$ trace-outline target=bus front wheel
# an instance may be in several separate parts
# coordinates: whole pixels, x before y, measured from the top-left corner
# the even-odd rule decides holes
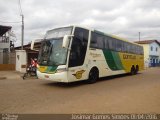
[[[99,77],[99,72],[97,68],[95,67],[91,69],[89,73],[89,75],[88,82],[91,83],[95,83]]]

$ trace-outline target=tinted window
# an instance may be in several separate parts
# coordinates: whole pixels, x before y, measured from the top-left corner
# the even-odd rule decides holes
[[[74,36],[73,39],[71,47],[70,55],[69,60],[69,67],[71,67],[83,65],[85,58],[87,47],[88,41],[88,37],[89,31],[85,29],[79,28],[75,28]]]
[[[116,42],[116,51],[122,51],[122,47],[123,47],[122,41],[118,40]]]
[[[127,43],[125,42],[124,41],[122,46],[123,46],[122,50],[123,52],[127,52]]]
[[[138,53],[138,48],[137,50],[138,46],[136,44],[136,50],[135,51],[137,55]]]
[[[92,48],[107,49],[114,50],[112,51],[124,52],[136,54],[143,54],[143,48],[137,45],[135,45],[131,43],[120,40],[109,36],[94,32],[92,32],[91,35],[91,40],[90,47]]]
[[[143,49],[143,47],[139,46],[139,54],[144,54]]]
[[[105,49],[109,49],[108,37],[104,37],[104,41],[105,47],[104,45]]]
[[[114,46],[113,47],[113,42],[111,37],[108,37],[108,45],[110,50],[113,50]]]
[[[116,44],[117,40],[113,38],[112,39],[112,50],[116,50]]]
[[[92,32],[91,35],[91,40],[90,47],[93,48],[98,48],[103,49],[104,47],[104,36],[94,32]]]

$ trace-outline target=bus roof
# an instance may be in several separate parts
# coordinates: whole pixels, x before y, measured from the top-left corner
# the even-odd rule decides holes
[[[69,27],[78,27],[86,29],[90,31],[93,31],[100,34],[108,36],[113,38],[127,42],[133,44],[140,46],[142,46],[142,45],[132,42],[124,38],[119,37],[111,34],[108,34],[104,32],[102,32],[98,30],[90,28],[84,26],[78,25],[66,25],[68,26],[59,27],[52,29],[48,30],[47,32],[51,31],[55,29]]]

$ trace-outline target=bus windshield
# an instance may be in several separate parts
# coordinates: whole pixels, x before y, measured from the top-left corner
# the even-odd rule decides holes
[[[52,39],[47,40],[42,43],[41,50],[39,54],[39,58],[38,61],[39,65],[54,66],[62,65],[66,64],[67,53],[67,49],[63,48],[62,49],[62,44],[63,38],[55,39],[54,38]]]
[[[64,35],[70,35],[72,32],[72,28],[74,27],[66,27],[62,28],[59,28],[51,30],[46,33],[45,39],[42,43],[39,55],[38,61],[39,65],[54,66],[62,65],[66,64],[67,54],[67,49],[63,48],[62,49],[62,44]]]

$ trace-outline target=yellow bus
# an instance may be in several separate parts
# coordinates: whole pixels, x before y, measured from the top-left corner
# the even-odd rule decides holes
[[[39,52],[37,72],[38,78],[46,80],[61,82],[71,82],[76,81],[87,80],[91,83],[93,83],[101,77],[109,76],[128,73],[135,74],[144,68],[144,57],[143,48],[141,45],[134,43],[128,41],[115,36],[104,33],[96,30],[78,26],[69,26],[57,28],[47,31],[43,41],[42,40],[41,47]],[[33,48],[34,41],[32,44],[32,50]]]

